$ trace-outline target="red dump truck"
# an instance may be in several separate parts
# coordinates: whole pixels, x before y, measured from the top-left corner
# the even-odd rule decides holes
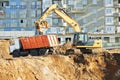
[[[13,39],[11,42],[10,49],[10,54],[14,56],[12,57],[26,56],[30,54],[30,55],[35,56],[48,54],[51,53],[49,54],[53,53],[54,49],[53,51],[53,47],[60,45],[58,43],[58,39],[56,35],[36,35],[38,36],[26,37]]]

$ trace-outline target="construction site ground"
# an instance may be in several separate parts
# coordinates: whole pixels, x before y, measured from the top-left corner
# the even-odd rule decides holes
[[[30,56],[13,58],[10,54],[9,56],[9,41],[5,40],[1,40],[0,43],[0,80],[120,80],[120,49],[109,50],[104,52],[100,52],[96,54],[88,54],[64,55],[58,54],[39,56]],[[68,44],[67,46],[69,46]]]

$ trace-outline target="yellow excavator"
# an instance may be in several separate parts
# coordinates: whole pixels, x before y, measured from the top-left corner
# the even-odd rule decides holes
[[[49,26],[47,22],[45,20],[48,16],[54,12],[55,13],[67,23],[73,28],[75,33],[74,32],[73,43],[72,44],[75,48],[80,49],[84,52],[84,51],[87,52],[92,50],[93,49],[98,48],[102,48],[102,40],[98,39],[90,39],[87,33],[82,32],[80,25],[73,19],[61,8],[56,4],[53,4],[45,10],[43,14],[40,18],[40,20],[39,18],[36,22],[35,20],[35,26],[38,30],[40,33],[40,28],[48,28]],[[45,23],[48,25],[44,26],[40,24],[42,24]],[[68,51],[72,51],[70,50],[72,49],[68,50]]]

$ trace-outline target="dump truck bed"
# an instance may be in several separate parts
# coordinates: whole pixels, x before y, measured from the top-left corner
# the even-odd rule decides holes
[[[20,38],[20,41],[22,45],[23,49],[29,49],[38,48],[51,47],[58,46],[58,39],[56,35],[40,35],[31,37]]]

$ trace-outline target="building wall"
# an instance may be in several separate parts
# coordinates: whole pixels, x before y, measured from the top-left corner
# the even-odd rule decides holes
[[[17,31],[17,27],[26,28],[32,28],[30,27],[34,28],[34,21],[38,19],[40,17],[41,13],[41,2],[37,0],[9,0],[8,3],[8,5],[3,6],[5,14],[1,16],[0,14],[0,24],[2,24],[0,27],[1,28],[6,28],[4,29],[8,28],[14,28],[12,27],[16,28]],[[3,1],[2,0],[1,5],[3,5],[3,3],[5,4],[6,1],[4,3]],[[9,29],[11,30],[13,29]]]
[[[108,33],[120,33],[120,18],[119,14],[120,10],[120,8],[119,10],[120,6],[119,8],[120,4],[119,0],[105,0],[105,32]]]
[[[60,5],[64,7],[64,5],[68,7],[65,7],[66,13],[67,11],[72,18],[73,18],[79,23],[81,28],[86,32],[98,32],[111,33],[115,34],[113,33],[120,33],[120,19],[119,15],[120,15],[119,13],[120,9],[119,9],[120,7],[119,6],[120,2],[117,0],[74,0],[74,1],[72,0],[58,0]],[[54,1],[57,2],[56,0]],[[61,1],[61,5],[60,2]],[[58,21],[57,19],[56,21]],[[58,25],[57,23],[56,25]]]
[[[6,0],[0,0],[0,28],[3,28],[5,25],[5,6],[8,5],[8,1]],[[4,30],[2,29],[0,29],[0,30]]]
[[[53,3],[58,4],[62,7],[63,7],[66,12],[79,23],[81,28],[86,32],[100,32],[102,31],[106,33],[120,33],[120,26],[119,9],[119,5],[118,0],[43,0],[42,5],[43,3],[42,7],[43,11]],[[3,28],[7,28],[9,27],[13,28],[17,27],[26,28],[34,28],[34,21],[40,18],[41,14],[41,0],[10,0],[6,1],[0,1],[0,14],[3,10],[4,14],[0,15],[0,30],[3,30]],[[45,33],[49,33],[55,30],[52,28],[57,27],[58,31],[61,29],[59,28],[64,28],[63,25],[64,27],[65,22],[54,14],[51,15],[46,18],[46,19],[52,26],[50,31],[49,30]],[[68,25],[66,26],[70,28],[65,28],[67,30],[64,30],[71,33],[73,32],[72,28]],[[60,33],[59,32],[55,32],[58,33]]]
[[[105,8],[104,10],[104,0],[74,0],[74,1],[72,0],[58,0],[60,5],[60,1],[61,1],[61,3],[63,7],[65,6],[64,10],[74,19],[80,24],[80,26],[84,31],[89,32],[103,31],[104,27],[104,21],[105,19],[104,14],[105,16],[104,12]],[[71,28],[69,25],[68,26]],[[63,22],[62,20],[61,22]],[[56,3],[56,0],[55,1]]]

